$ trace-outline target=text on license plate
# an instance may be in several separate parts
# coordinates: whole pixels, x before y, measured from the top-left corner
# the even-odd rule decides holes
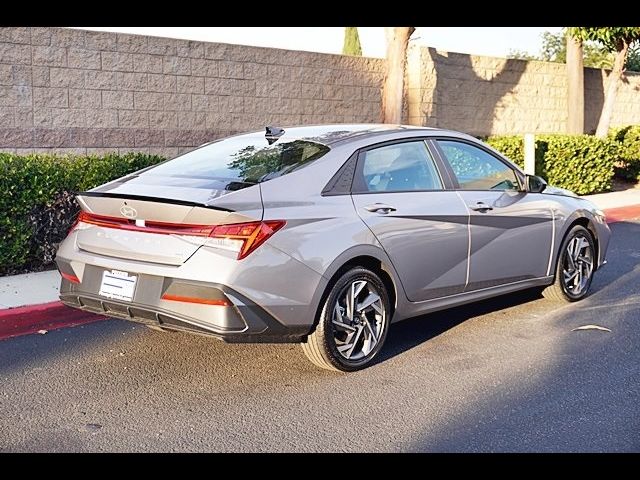
[[[115,270],[110,271],[104,271],[100,288],[99,295],[113,299],[131,301],[133,298],[135,287],[137,280],[137,276],[130,275],[126,272]]]

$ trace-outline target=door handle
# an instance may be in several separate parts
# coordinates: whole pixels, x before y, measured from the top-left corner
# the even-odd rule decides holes
[[[387,214],[391,212],[396,211],[395,207],[380,203],[374,203],[376,204],[366,206],[364,207],[367,211],[375,213]]]
[[[492,210],[494,208],[482,202],[478,202],[474,205],[469,206],[470,209],[475,211],[484,212]]]

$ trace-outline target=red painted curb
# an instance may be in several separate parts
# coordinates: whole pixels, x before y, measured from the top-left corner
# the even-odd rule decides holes
[[[50,303],[0,310],[0,340],[12,337],[34,333],[40,330],[51,330],[83,324],[106,319],[107,317],[86,312],[68,307],[58,301]],[[604,210],[608,223],[612,223],[640,218],[640,204]]]
[[[631,205],[627,206],[607,209],[604,210],[607,220],[607,223],[612,223],[639,218],[640,218],[640,205]]]
[[[51,330],[83,324],[105,319],[106,317],[89,313],[68,307],[59,302],[59,301],[54,302],[0,310],[0,340],[12,337],[34,333],[40,330]]]

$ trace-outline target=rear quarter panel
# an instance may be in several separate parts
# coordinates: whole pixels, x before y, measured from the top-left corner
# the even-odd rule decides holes
[[[355,147],[339,148],[331,152],[332,157],[282,177],[261,184],[265,220],[274,219],[284,219],[287,223],[285,227],[268,240],[269,245],[288,254],[328,280],[348,261],[358,256],[366,255],[380,260],[384,269],[388,272],[396,286],[396,293],[401,301],[404,297],[404,291],[388,257],[373,234],[357,214],[350,195],[321,196],[321,191],[335,173],[354,151]],[[314,296],[314,302],[319,302],[325,287]],[[292,286],[303,279],[287,279]]]

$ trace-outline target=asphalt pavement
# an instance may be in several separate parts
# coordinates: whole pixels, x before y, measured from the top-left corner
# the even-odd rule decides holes
[[[640,451],[640,223],[615,223],[606,266],[596,274],[589,298],[566,306],[542,298],[538,289],[426,316],[393,325],[379,363],[354,375],[320,371],[307,362],[298,345],[230,345],[189,334],[156,332],[129,322],[112,320],[0,341],[0,451],[499,451]],[[612,331],[572,329],[591,324],[608,328]]]

